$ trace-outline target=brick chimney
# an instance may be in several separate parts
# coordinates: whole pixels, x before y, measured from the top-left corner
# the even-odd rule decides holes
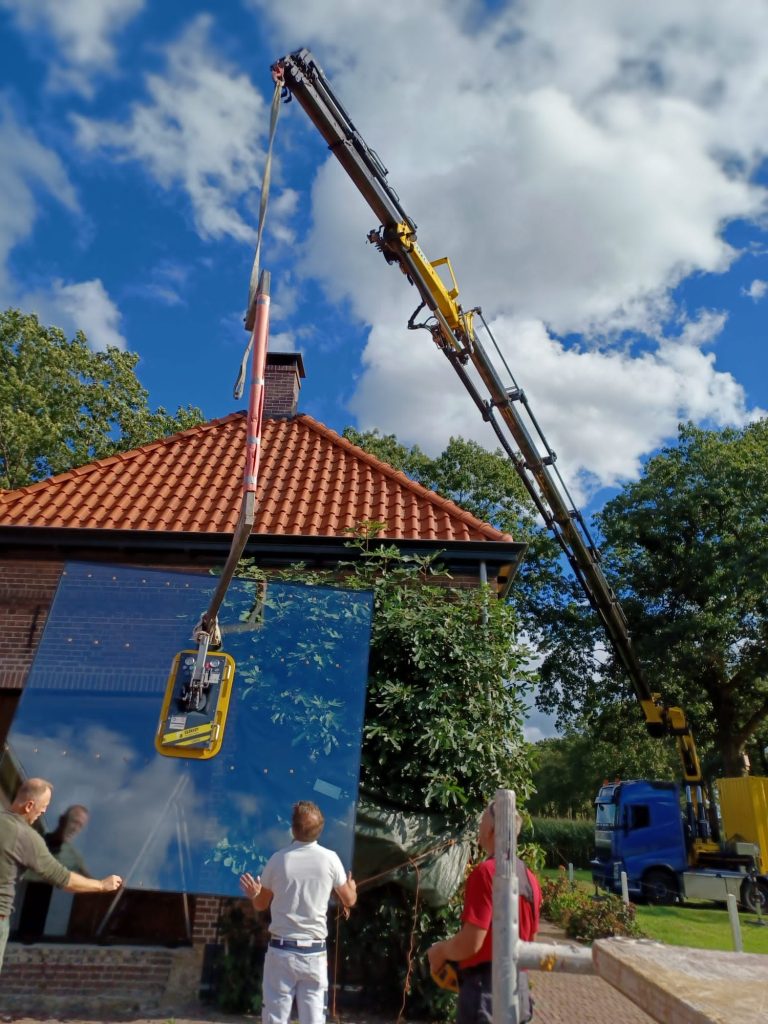
[[[264,418],[288,418],[296,415],[301,379],[306,378],[301,354],[296,352],[276,352],[267,354],[265,372]]]

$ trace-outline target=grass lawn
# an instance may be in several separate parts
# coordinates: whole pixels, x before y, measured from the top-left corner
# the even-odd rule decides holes
[[[725,906],[713,906],[709,904],[691,903],[684,905],[668,906],[637,905],[637,920],[642,931],[650,938],[664,943],[704,949],[733,950],[733,945],[728,914]],[[742,913],[740,919],[744,952],[768,954],[768,924],[763,927],[757,926],[757,915]],[[595,891],[589,870],[575,870],[574,876],[577,886],[591,893]],[[543,878],[556,878],[562,873],[555,869],[545,869],[542,873]]]
[[[650,938],[666,943],[704,949],[733,950],[733,943],[727,910],[723,907],[702,906],[699,902],[680,906],[637,906],[637,919],[641,929]],[[756,926],[757,918],[754,914],[741,913],[740,919],[744,952],[768,954],[768,921],[765,927]]]

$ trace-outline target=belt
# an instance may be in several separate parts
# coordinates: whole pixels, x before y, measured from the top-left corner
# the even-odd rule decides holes
[[[270,947],[276,948],[280,948],[303,954],[317,953],[326,951],[326,944],[325,940],[310,941],[275,938],[271,938],[269,942]]]

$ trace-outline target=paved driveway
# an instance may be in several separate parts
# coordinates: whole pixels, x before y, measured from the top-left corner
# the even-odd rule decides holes
[[[569,975],[562,973],[531,972],[530,978],[535,1001],[535,1012],[532,1024],[656,1024],[653,1019],[601,978],[585,975]],[[569,941],[561,929],[547,921],[542,921],[538,939],[547,942]]]
[[[655,1024],[654,1020],[602,979],[592,976],[569,975],[561,973],[531,972],[532,988],[536,1004],[533,1024]],[[164,1014],[148,1018],[135,1019],[124,1024],[223,1024],[242,1024],[247,1021],[256,1023],[261,1017],[229,1015],[203,1009],[188,1011],[188,1015],[171,1016]],[[13,1021],[18,1024],[92,1024],[95,1020],[116,1019],[108,1018],[63,1017],[59,1019],[49,1018],[9,1017],[0,1015],[0,1021]],[[343,1014],[342,1024],[395,1024],[394,1018],[371,1015]],[[561,929],[544,921],[539,937],[543,941],[568,941]]]

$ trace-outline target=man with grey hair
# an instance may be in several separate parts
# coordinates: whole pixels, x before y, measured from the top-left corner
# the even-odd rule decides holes
[[[48,809],[53,791],[52,783],[40,778],[30,778],[21,785],[9,810],[0,814],[0,970],[3,961],[17,881],[23,869],[30,869],[45,881],[56,887],[75,893],[113,892],[123,884],[119,875],[110,875],[100,880],[87,877],[67,868],[53,857],[41,836],[31,825]]]
[[[492,959],[493,881],[495,873],[495,809],[492,801],[484,811],[479,824],[478,844],[489,856],[472,870],[466,881],[461,929],[450,938],[433,944],[427,952],[431,972],[436,975],[447,961],[458,962],[459,997],[456,1024],[492,1024]],[[522,941],[533,941],[538,928],[541,892],[537,879],[521,860],[516,860],[519,897],[519,934]],[[526,971],[520,971],[519,978],[521,1024],[531,1019],[532,1007]],[[518,813],[515,828],[519,835],[522,819]]]

